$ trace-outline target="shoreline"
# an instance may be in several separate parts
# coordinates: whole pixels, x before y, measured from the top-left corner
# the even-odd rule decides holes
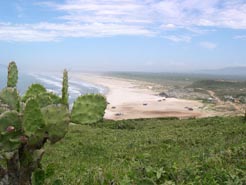
[[[108,104],[104,117],[105,119],[120,120],[128,119],[149,118],[172,117],[177,117],[181,119],[197,117],[207,117],[217,115],[213,112],[209,112],[202,109],[202,107],[205,105],[199,101],[193,100],[189,100],[173,98],[166,98],[158,96],[156,92],[153,91],[151,86],[147,85],[147,83],[140,81],[133,80],[95,74],[81,73],[72,73],[72,77],[73,77],[79,80],[93,84],[96,86],[103,87],[107,91],[103,94],[106,96]]]

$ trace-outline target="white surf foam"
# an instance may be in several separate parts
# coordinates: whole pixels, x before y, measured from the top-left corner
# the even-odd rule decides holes
[[[74,80],[75,79],[70,79],[69,82],[69,90],[68,88],[69,94],[69,99],[73,101],[74,100],[79,96],[83,94],[92,93],[98,93],[103,94],[105,93],[105,89],[103,87],[97,86],[96,85],[80,81]],[[31,75],[46,87],[48,91],[53,92],[59,95],[61,95],[62,83],[62,78],[54,75],[42,74],[31,74]]]

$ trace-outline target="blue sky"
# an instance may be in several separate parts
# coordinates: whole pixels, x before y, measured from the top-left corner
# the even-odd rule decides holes
[[[190,71],[202,69],[210,69],[234,66],[246,66],[246,0],[208,0],[204,1],[198,0],[55,0],[51,1],[25,0],[1,0],[0,5],[0,63],[5,64],[14,59],[22,70],[60,70],[65,67],[74,70],[84,70],[103,71],[107,70],[126,71]]]

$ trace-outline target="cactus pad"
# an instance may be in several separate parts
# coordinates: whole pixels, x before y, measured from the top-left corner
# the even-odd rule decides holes
[[[41,112],[41,110],[38,103],[35,99],[29,99],[27,102],[24,112],[23,123],[23,128],[25,132],[28,136],[32,135],[39,131],[41,129],[45,127],[45,124],[43,116]]]
[[[66,105],[67,107],[68,108],[69,108],[69,104],[68,99],[69,99],[68,90],[68,73],[66,69],[65,69],[63,73],[63,77],[62,88],[62,104]]]
[[[46,132],[48,133],[49,139],[52,142],[50,143],[54,143],[58,141],[64,137],[67,132],[68,128],[68,125],[70,121],[70,117],[68,109],[63,105],[51,105],[44,108],[42,108],[42,113],[45,121],[46,127]]]
[[[21,119],[17,112],[15,111],[5,111],[0,117],[0,150],[4,150],[5,152],[9,152],[14,150],[18,148],[20,143],[19,139],[22,133],[21,124]]]
[[[10,111],[10,106],[9,105],[4,103],[0,100],[0,115],[5,112],[8,111]]]
[[[101,95],[97,94],[89,94],[87,95],[81,96],[77,98],[77,99],[74,103],[71,115],[72,117],[72,122],[79,124],[95,123],[103,119],[103,118],[105,111],[107,105],[105,97]]]
[[[19,95],[17,90],[15,89],[17,88],[12,88],[6,87],[8,88],[4,88],[0,93],[0,101],[1,103],[0,108],[1,106],[3,110],[4,108],[5,107],[7,111],[7,109],[19,111],[20,106],[19,99]]]
[[[42,94],[47,92],[45,88],[46,87],[41,86],[43,85],[37,84],[32,84],[28,89],[24,96],[23,95],[22,101],[25,102],[30,98],[36,97],[37,95]]]
[[[10,62],[8,68],[8,76],[7,87],[16,87],[16,86],[18,79],[18,70],[15,62]]]
[[[45,107],[52,104],[59,104],[61,102],[61,98],[58,96],[50,92],[45,92],[47,93],[44,93],[37,95],[35,99],[36,99],[36,100],[39,104],[41,108]]]

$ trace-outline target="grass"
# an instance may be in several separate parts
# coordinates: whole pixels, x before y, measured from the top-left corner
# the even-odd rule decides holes
[[[122,185],[133,184],[218,184],[246,184],[246,124],[241,117],[230,117],[224,118],[217,117],[211,118],[183,120],[171,119],[148,119],[117,121],[106,121],[93,125],[70,125],[69,131],[65,138],[60,142],[52,146],[47,145],[46,152],[42,163],[48,175],[46,183],[51,184],[54,180],[59,179],[65,184],[72,185],[93,184],[118,184]]]

